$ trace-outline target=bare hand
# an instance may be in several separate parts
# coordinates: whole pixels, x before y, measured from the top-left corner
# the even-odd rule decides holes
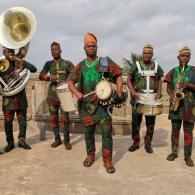
[[[133,91],[132,89],[131,94],[134,99],[140,99],[140,94],[138,93],[134,90]]]
[[[46,81],[50,81],[51,79],[49,75],[45,75],[44,80]]]
[[[13,80],[14,79],[18,77],[18,75],[16,71],[12,71],[10,74],[10,76]]]
[[[162,97],[162,93],[158,92],[157,93],[154,97],[154,100],[160,99]]]
[[[15,63],[18,65],[22,65],[21,66],[23,65],[23,61],[15,56],[14,55],[14,59],[13,57]]]
[[[122,96],[122,92],[118,92],[117,90],[117,94],[120,98]]]
[[[50,80],[53,81],[57,81],[58,80],[56,75],[50,75]]]
[[[189,84],[191,84],[186,82],[181,82],[179,85],[179,90],[181,90],[181,91],[185,89],[185,88],[189,88]]]
[[[83,94],[79,92],[80,93],[76,93],[75,95],[78,100],[79,100],[83,99]]]

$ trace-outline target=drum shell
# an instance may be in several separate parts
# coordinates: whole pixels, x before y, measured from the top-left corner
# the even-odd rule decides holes
[[[70,90],[69,91],[68,85],[67,83],[63,83],[63,84],[58,85],[56,89],[57,91],[57,95],[61,103],[61,107],[64,112],[72,112],[77,110],[77,100],[76,98]]]
[[[138,103],[136,103],[135,108],[138,113],[141,114],[148,116],[154,116],[162,114],[163,110],[163,108],[162,104],[156,105],[150,105]]]

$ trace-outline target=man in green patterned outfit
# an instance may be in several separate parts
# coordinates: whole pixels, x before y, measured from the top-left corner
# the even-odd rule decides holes
[[[140,129],[140,125],[142,120],[142,114],[138,113],[134,107],[137,100],[140,99],[140,93],[144,93],[143,92],[146,88],[146,77],[141,75],[139,68],[135,63],[130,69],[127,82],[128,88],[129,88],[131,93],[132,115],[132,135],[133,143],[131,147],[129,148],[129,152],[133,152],[139,149],[140,137],[139,133]],[[140,69],[143,71],[147,70],[154,71],[155,71],[155,65],[154,61],[152,60],[153,54],[153,47],[150,45],[146,45],[143,49],[142,56],[142,60],[140,63]],[[145,116],[147,129],[146,134],[144,139],[145,143],[145,149],[147,153],[153,153],[153,150],[151,144],[153,136],[155,123],[155,116]],[[157,99],[161,98],[162,82],[161,78],[163,77],[163,71],[162,69],[158,64],[156,72],[154,74],[154,76],[150,76],[150,90],[153,90],[153,93],[157,93],[155,99]]]
[[[178,151],[179,137],[181,126],[183,120],[184,140],[184,159],[187,166],[193,167],[195,162],[191,159],[192,147],[193,137],[193,133],[195,118],[195,67],[188,65],[190,59],[191,53],[190,49],[184,46],[179,52],[178,58],[179,62],[179,66],[174,68],[167,74],[165,78],[165,82],[167,82],[167,91],[170,97],[170,101],[169,118],[172,124],[172,133],[171,137],[172,145],[172,153],[168,155],[167,160],[172,161],[178,157]],[[178,90],[184,93],[185,97],[180,101],[178,109],[173,111],[173,106],[175,103],[175,95]]]
[[[53,60],[49,61],[46,62],[39,76],[40,80],[50,81],[51,82],[49,86],[47,102],[48,101],[50,116],[51,121],[50,124],[54,133],[55,139],[55,140],[51,145],[52,148],[54,148],[62,144],[62,143],[59,131],[58,118],[58,113],[60,109],[61,117],[61,125],[63,129],[64,135],[64,143],[66,150],[71,150],[72,148],[71,143],[70,145],[69,126],[69,114],[61,109],[60,104],[61,104],[56,91],[57,85],[61,83],[66,82],[69,74],[73,68],[74,66],[70,61],[62,59],[61,56],[61,48],[59,43],[55,42],[54,41],[51,45],[51,53],[53,57]],[[49,73],[50,75],[47,74]]]
[[[117,85],[118,102],[122,99],[122,85],[121,68],[116,64],[107,56],[105,65],[101,64],[101,60],[97,56],[97,40],[94,34],[89,33],[85,36],[84,43],[84,49],[86,53],[87,58],[82,61],[75,67],[73,71],[69,77],[69,86],[70,90],[74,93],[79,101],[78,104],[80,117],[85,127],[85,137],[87,154],[87,158],[84,160],[83,165],[89,168],[93,163],[95,159],[95,136],[94,136],[96,124],[99,124],[100,126],[102,137],[102,153],[104,165],[108,173],[114,173],[115,169],[112,163],[112,151],[113,147],[112,132],[112,120],[107,110],[108,107],[106,105],[102,105],[97,98],[96,94],[94,93],[87,97],[83,98],[83,95],[87,94],[95,90],[96,85],[101,81],[103,74],[107,78],[109,78],[111,82],[115,82]],[[75,83],[78,83],[78,90],[75,86]]]
[[[8,143],[6,147],[4,148],[4,152],[10,152],[15,146],[14,147],[13,126],[13,122],[15,113],[16,113],[18,122],[19,123],[18,146],[22,148],[28,150],[32,148],[27,144],[25,140],[26,138],[26,128],[27,104],[27,100],[25,90],[24,88],[22,91],[15,95],[11,96],[3,96],[3,101],[2,106],[4,117],[4,124],[6,136],[6,139]],[[14,59],[15,53],[14,49],[3,48],[3,53],[4,55],[6,60],[8,60],[8,67],[1,71],[0,72],[0,76],[7,84],[10,79],[11,79],[16,76],[15,68],[16,66],[16,62],[19,60],[15,58]],[[37,68],[33,65],[25,61],[22,61],[22,65],[26,68],[30,70],[32,72],[36,72]]]

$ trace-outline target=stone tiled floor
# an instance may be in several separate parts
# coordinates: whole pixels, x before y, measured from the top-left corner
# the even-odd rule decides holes
[[[130,194],[142,194],[146,195],[153,194],[158,195],[195,194],[195,168],[191,168],[186,166],[183,160],[183,133],[181,133],[180,140],[180,149],[179,158],[173,162],[169,162],[165,159],[170,150],[170,121],[167,120],[167,115],[162,115],[157,117],[157,122],[153,144],[154,153],[149,155],[145,151],[143,147],[143,139],[145,131],[144,125],[142,125],[141,138],[142,136],[141,149],[132,154],[126,151],[132,142],[129,136],[114,136],[114,152],[113,159],[116,169],[116,173],[112,175],[107,174],[102,164],[101,151],[101,138],[98,134],[96,137],[97,145],[96,143],[97,151],[96,160],[92,167],[88,168],[83,167],[82,162],[85,157],[85,144],[82,135],[75,134],[71,135],[71,141],[74,149],[66,152],[63,145],[55,149],[50,148],[50,145],[53,140],[53,136],[51,132],[47,132],[47,140],[40,142],[39,137],[39,132],[31,127],[28,132],[28,142],[32,145],[32,150],[26,151],[17,147],[11,152],[0,156],[0,195],[57,195],[82,194],[86,195],[105,194],[119,194],[123,195]],[[0,145],[2,150],[6,143],[4,133],[0,131]],[[14,133],[17,141],[17,132]],[[192,157],[195,159],[194,150]]]

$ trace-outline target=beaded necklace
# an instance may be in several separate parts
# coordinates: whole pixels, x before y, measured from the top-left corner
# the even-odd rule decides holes
[[[99,61],[99,59],[97,57],[96,60],[92,62],[89,62],[86,58],[85,60],[85,64],[90,68],[97,65]]]

